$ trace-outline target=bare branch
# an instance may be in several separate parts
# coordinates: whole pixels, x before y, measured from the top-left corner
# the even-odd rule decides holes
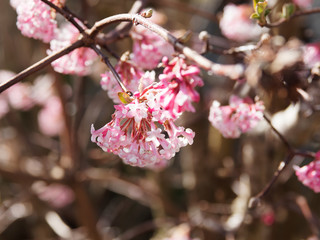
[[[176,50],[182,53],[189,59],[193,61],[201,67],[206,70],[213,74],[226,76],[235,79],[240,78],[243,74],[244,70],[242,64],[227,65],[215,63],[209,60],[190,48],[179,42],[179,39],[173,36],[170,32],[158,25],[153,23],[147,19],[139,15],[135,14],[119,14],[104,19],[97,22],[94,25],[89,31],[88,29],[88,35],[93,38],[104,28],[108,25],[117,22],[125,21],[132,22],[135,24],[139,24],[145,27],[154,32],[160,36],[175,47]]]
[[[75,49],[84,46],[84,41],[81,39],[67,46],[59,51],[44,58],[38,62],[29,67],[22,71],[18,74],[7,81],[0,86],[0,93],[4,91],[13,85],[21,81],[27,77],[43,68],[48,65],[52,62],[60,57],[69,53]]]

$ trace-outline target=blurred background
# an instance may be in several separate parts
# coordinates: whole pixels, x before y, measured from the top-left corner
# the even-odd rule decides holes
[[[226,105],[231,94],[243,92],[244,86],[235,81],[203,72],[202,76],[206,86],[198,89],[202,99],[195,105],[197,112],[183,114],[178,124],[193,129],[196,134],[193,145],[181,149],[171,161],[167,168],[157,171],[125,165],[116,155],[104,152],[90,141],[90,128],[92,123],[97,129],[109,122],[114,111],[113,103],[99,85],[100,74],[108,69],[102,62],[96,61],[90,75],[81,77],[56,73],[50,66],[23,80],[21,85],[10,92],[6,91],[0,97],[9,99],[8,111],[0,119],[0,240],[55,239],[114,239],[121,240],[168,239],[245,240],[319,239],[320,196],[301,184],[297,179],[291,165],[280,177],[258,207],[248,209],[249,200],[263,189],[271,179],[279,164],[286,157],[286,148],[264,121],[256,129],[236,139],[226,139],[208,122],[209,107],[214,99]],[[213,61],[228,64],[243,62],[251,66],[252,62],[265,61],[246,54],[221,55],[221,51],[245,44],[226,39],[221,33],[219,22],[226,4],[252,4],[247,1],[173,0],[159,1],[149,1],[146,6],[154,8],[161,16],[163,26],[178,35],[189,29],[193,34],[188,44],[200,52],[203,45],[197,35],[202,31],[207,31],[214,50],[204,55]],[[294,148],[315,152],[320,148],[320,120],[318,111],[310,110],[309,105],[290,98],[290,93],[282,97],[274,85],[268,86],[272,76],[259,78],[265,85],[251,84],[249,94],[253,96],[258,95],[266,104],[266,111],[271,116],[279,113],[273,122]],[[0,5],[0,70],[0,83],[4,81],[47,55],[48,45],[36,40],[23,37],[16,27],[16,12],[10,5],[9,0],[1,0]],[[115,14],[128,12],[133,4],[132,0],[66,0],[68,8],[92,24],[96,21]],[[301,45],[319,41],[319,14],[295,19],[268,32],[272,36],[282,36],[284,46],[287,41],[299,39]],[[119,55],[132,48],[132,41],[128,36],[108,46]],[[294,71],[305,79],[311,74],[298,64],[289,69],[284,69],[283,78],[291,78]],[[308,90],[315,100],[312,104],[316,107],[319,92],[317,79],[313,79]],[[313,160],[296,156],[291,164],[301,166]],[[277,7],[288,1],[273,1],[269,3]],[[320,1],[314,1],[315,8]],[[117,59],[111,58],[114,65]],[[113,29],[114,25],[104,32]]]

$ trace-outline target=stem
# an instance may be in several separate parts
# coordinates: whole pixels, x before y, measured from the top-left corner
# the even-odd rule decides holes
[[[306,15],[312,15],[310,14],[320,13],[320,8],[309,9],[311,10],[300,11],[295,13],[289,18],[282,18],[276,22],[272,23],[267,23],[261,24],[262,27],[266,27],[270,28],[277,27],[286,22],[287,22],[292,19],[298,17]]]
[[[61,8],[57,6],[48,0],[40,0],[49,6],[54,9],[58,12],[63,16],[78,29],[79,32],[82,33],[84,32],[84,28],[78,24],[76,20],[75,19],[75,15],[69,11],[67,11],[63,8]]]
[[[40,70],[55,60],[66,54],[70,53],[72,51],[77,48],[84,46],[84,44],[83,40],[79,40],[74,43],[69,45],[57,52],[48,56],[36,63],[24,70],[19,73],[0,86],[0,93],[4,91],[13,85],[21,81],[32,74]]]
[[[127,93],[129,92],[128,90],[122,82],[121,78],[120,77],[110,62],[107,56],[103,54],[103,53],[99,48],[98,46],[94,45],[91,46],[91,47],[101,58],[104,63],[108,66],[115,78],[122,90]]]
[[[235,79],[240,78],[243,74],[244,70],[241,64],[229,65],[218,64],[211,61],[201,55],[195,51],[179,42],[180,41],[165,29],[156,24],[155,24],[141,16],[136,14],[119,14],[117,15],[111,16],[95,23],[93,27],[88,31],[89,36],[93,38],[106,26],[116,22],[127,21],[131,21],[135,24],[139,24],[147,28],[162,37],[166,41],[172,45],[173,45],[176,50],[182,53],[189,59],[193,61],[198,65],[204,69],[214,74],[226,76]]]
[[[271,120],[264,114],[263,116],[266,121],[267,122],[274,132],[280,139],[283,143],[290,153],[294,153],[294,149],[292,147],[286,139],[272,124]]]
[[[286,158],[282,161],[280,163],[277,170],[275,172],[273,176],[269,182],[261,192],[256,195],[256,196],[252,198],[255,199],[259,200],[264,197],[269,193],[271,188],[274,184],[280,175],[292,160],[295,155],[293,153],[289,153]]]

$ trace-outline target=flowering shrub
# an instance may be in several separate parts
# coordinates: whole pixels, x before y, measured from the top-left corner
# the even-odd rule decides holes
[[[320,9],[312,8],[313,1],[280,1],[252,0],[252,4],[237,4],[226,1],[211,1],[206,11],[183,1],[155,1],[151,4],[161,11],[148,10],[149,1],[135,0],[129,13],[118,13],[118,9],[106,1],[46,0],[9,0],[17,15],[16,25],[21,34],[33,39],[13,47],[17,40],[15,31],[3,34],[0,43],[6,45],[0,55],[1,66],[19,70],[18,75],[6,69],[0,70],[0,154],[1,198],[0,239],[140,239],[144,240],[257,239],[318,239],[317,221],[319,209],[316,196],[311,199],[301,187],[300,181],[316,193],[320,192],[319,176],[319,163],[320,53],[316,27],[309,25],[308,15],[320,13]],[[297,165],[304,157],[313,160],[303,167],[294,166],[298,181],[287,181],[291,176],[286,169],[293,164]],[[10,13],[0,8],[3,29],[9,25]],[[44,49],[48,55],[24,70],[20,69],[44,54]],[[8,226],[19,229],[19,231],[5,231]],[[299,24],[293,24],[292,18],[301,18]],[[299,229],[290,222],[299,222]],[[280,178],[282,187],[275,185]],[[10,236],[26,230],[17,237]],[[228,105],[220,104],[228,99]],[[219,130],[213,132],[211,125]]]
[[[158,92],[151,86],[141,93],[137,92],[130,101],[129,103],[114,106],[116,110],[110,122],[100,129],[96,130],[92,127],[91,132],[92,136],[91,140],[99,145],[105,152],[112,152],[118,155],[123,159],[125,163],[135,166],[143,167],[147,166],[149,167],[164,166],[166,161],[171,159],[180,148],[193,143],[194,133],[191,129],[185,129],[182,127],[177,127],[158,103],[154,100]]]

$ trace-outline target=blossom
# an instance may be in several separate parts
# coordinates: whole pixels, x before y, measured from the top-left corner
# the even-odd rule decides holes
[[[197,66],[193,65],[188,65],[183,58],[179,57],[174,58],[170,63],[168,58],[164,57],[162,61],[165,67],[162,74],[159,75],[160,83],[157,88],[161,89],[160,93],[157,96],[159,103],[164,109],[168,110],[172,117],[177,118],[181,113],[185,111],[189,111],[194,112],[195,110],[193,106],[192,107],[192,102],[198,102],[200,98],[199,94],[195,89],[195,87],[203,85],[203,81],[199,76],[200,70]]]
[[[320,151],[318,151],[315,156],[315,159],[310,163],[309,164],[302,167],[295,166],[294,169],[299,181],[300,181],[306,186],[312,189],[316,193],[320,192]]]
[[[260,120],[262,120],[263,116],[264,107],[261,101],[254,103],[250,98],[246,98],[242,99],[238,97],[233,95],[229,99],[230,105],[224,106],[220,106],[220,102],[214,101],[210,109],[209,120],[213,126],[221,132],[224,137],[229,138],[235,138],[239,137],[241,133],[244,133],[255,127]]]
[[[47,185],[43,182],[37,182],[33,184],[33,189],[37,195],[41,200],[46,202],[52,206],[56,208],[62,208],[68,205],[73,202],[75,198],[74,193],[70,188],[64,185],[55,183],[48,185]]]
[[[115,112],[112,116],[112,120],[100,129],[96,130],[92,127],[91,132],[92,136],[91,140],[101,147],[104,151],[116,154],[123,159],[124,163],[134,166],[154,168],[158,167],[162,167],[180,150],[180,148],[193,143],[194,133],[191,129],[185,129],[182,127],[178,127],[173,123],[173,119],[161,116],[165,111],[158,105],[149,106],[149,102],[156,97],[157,91],[152,85],[142,92],[135,93],[130,102],[126,104],[115,105]]]
[[[64,122],[61,102],[59,98],[55,96],[51,96],[45,103],[44,106],[40,111],[38,114],[38,120],[40,131],[44,134],[50,136],[54,136],[60,134],[64,128]]]
[[[144,71],[127,59],[122,57],[115,67],[115,69],[119,75],[123,83],[129,91],[134,92],[138,91],[140,88],[144,88],[148,86],[155,81],[155,75],[154,71],[144,73]],[[108,71],[101,75],[102,78],[100,82],[102,88],[107,91],[109,97],[116,103],[121,103],[118,96],[118,92],[121,92],[122,90],[111,71]]]
[[[18,14],[17,21],[17,26],[23,35],[27,36],[32,38],[39,39],[46,43],[50,42],[54,37],[54,32],[57,27],[57,23],[55,19],[55,11],[48,6],[48,5],[44,3],[40,0],[11,0],[10,2],[13,7],[16,8],[17,16]],[[49,0],[56,5],[60,5],[62,3],[58,0]]]
[[[24,110],[24,111],[28,110],[33,107],[35,103],[34,102],[31,96],[31,92],[32,88],[30,84],[28,83],[16,83],[16,84],[12,86],[8,89],[2,94],[0,96],[1,105],[2,109],[0,111],[1,112],[0,116],[5,114],[9,109],[9,105],[13,108],[19,110]],[[0,83],[2,83],[8,80],[16,74],[12,72],[7,70],[0,70]]]
[[[81,48],[76,49],[69,53],[52,62],[52,65],[55,71],[66,74],[73,74],[77,75],[82,76],[90,74],[91,70],[90,66],[97,57],[96,53],[90,48],[81,47]],[[48,50],[48,54],[52,54],[73,43],[77,40],[80,35],[79,30],[70,23],[65,23],[62,27],[55,32],[55,37],[50,43],[50,50]]]
[[[223,35],[232,40],[243,42],[250,40],[256,39],[260,36],[262,32],[262,28],[256,23],[249,18],[252,12],[252,7],[247,4],[239,5],[229,4],[224,7],[223,14],[222,18],[220,20],[219,25]]]
[[[307,67],[312,68],[316,63],[320,63],[320,44],[319,42],[317,43],[306,44],[303,48],[303,60]]]
[[[313,0],[293,0],[293,3],[302,8],[307,8],[312,6]]]
[[[131,34],[133,41],[133,50],[132,59],[136,64],[144,69],[148,69],[148,70],[156,68],[163,56],[171,56],[174,52],[173,47],[162,38],[148,29],[142,26],[135,26],[131,32]]]

